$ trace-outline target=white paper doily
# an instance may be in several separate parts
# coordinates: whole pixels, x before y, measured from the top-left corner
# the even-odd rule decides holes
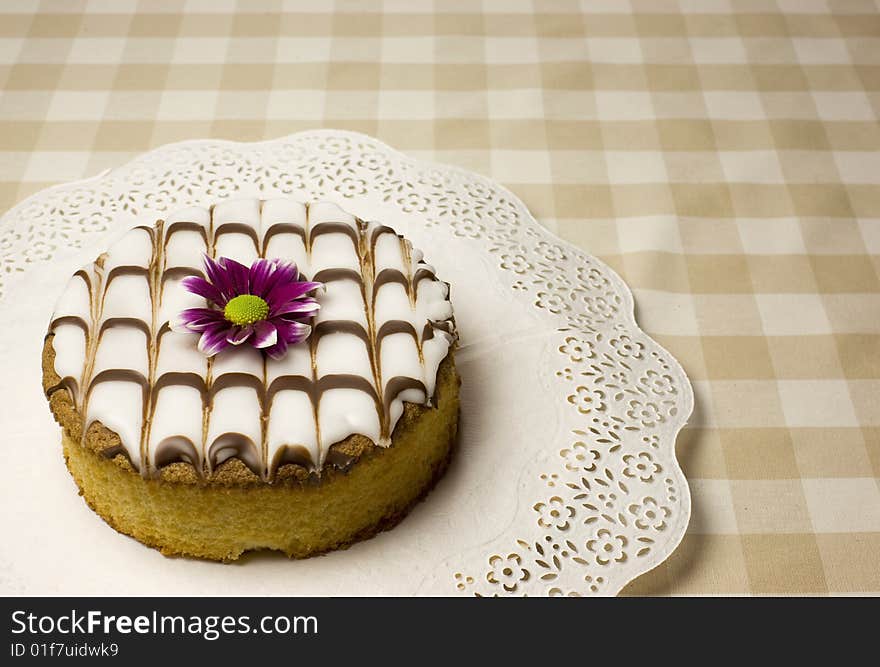
[[[691,386],[677,361],[635,325],[631,291],[610,268],[541,228],[517,197],[496,183],[460,169],[417,162],[367,136],[339,131],[311,131],[264,143],[193,141],[163,147],[95,178],[46,190],[22,202],[0,219],[0,311],[5,330],[0,347],[0,364],[22,388],[1,403],[5,447],[0,450],[0,479],[6,539],[0,549],[0,593],[75,594],[328,594],[609,595],[668,557],[683,536],[690,514],[689,489],[675,457],[675,438],[694,407]],[[382,220],[410,238],[450,285],[462,342],[456,358],[463,379],[460,445],[450,469],[434,491],[397,528],[344,551],[295,563],[275,555],[250,555],[238,567],[165,557],[111,530],[79,500],[61,460],[58,432],[40,390],[39,352],[52,304],[71,273],[135,224],[152,222],[170,209],[240,196],[289,196],[303,201],[330,200],[362,218]]]

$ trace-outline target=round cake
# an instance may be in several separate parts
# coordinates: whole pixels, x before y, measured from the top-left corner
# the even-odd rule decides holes
[[[457,431],[459,378],[452,357],[457,338],[448,287],[408,241],[383,224],[364,221],[327,202],[304,204],[289,199],[245,199],[178,211],[153,225],[133,228],[90,265],[75,273],[52,315],[43,351],[43,383],[52,411],[63,428],[64,459],[87,504],[117,530],[167,554],[229,561],[249,550],[274,549],[299,558],[341,548],[396,524],[430,488],[446,467]]]

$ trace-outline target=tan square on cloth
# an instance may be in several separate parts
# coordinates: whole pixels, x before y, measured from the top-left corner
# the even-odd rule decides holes
[[[367,132],[405,152],[461,165],[503,181],[552,231],[609,263],[633,287],[640,325],[681,361],[694,383],[697,407],[676,448],[693,493],[693,519],[681,545],[667,562],[628,585],[625,594],[740,595],[880,594],[880,398],[880,16],[874,3],[635,2],[437,2],[291,3],[160,3],[61,3],[22,0],[0,7],[0,201],[4,210],[42,187],[95,174],[165,142],[212,137],[256,142],[311,128],[332,127]]]

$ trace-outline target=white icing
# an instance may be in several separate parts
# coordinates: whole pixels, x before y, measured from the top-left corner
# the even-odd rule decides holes
[[[102,382],[93,386],[87,405],[87,412],[85,421],[86,429],[94,422],[99,422],[112,431],[116,432],[134,467],[140,468],[141,462],[140,446],[143,423],[143,395],[141,385],[133,382],[114,381],[112,382]]]
[[[112,252],[107,254],[104,264],[104,272],[109,275],[113,268],[121,266],[137,266],[148,267],[151,261],[153,245],[150,232],[142,228],[135,228],[118,240],[113,246]]]
[[[95,356],[93,371],[93,377],[106,370],[119,369],[128,369],[136,371],[145,377],[149,375],[148,341],[143,331],[126,327],[112,327],[105,330]]]
[[[342,233],[319,235],[314,240],[311,267],[313,274],[327,268],[346,268],[360,272],[358,253],[356,248],[349,237]]]
[[[319,405],[319,419],[322,457],[326,455],[329,445],[342,440],[355,433],[364,434],[378,444],[388,446],[381,437],[379,418],[373,399],[363,392],[352,389],[332,389],[324,394]]]
[[[180,332],[170,331],[163,334],[156,361],[155,377],[159,378],[166,373],[177,372],[186,372],[193,373],[203,378],[206,376],[207,358],[197,349],[198,336]]]
[[[71,278],[65,290],[56,305],[56,313],[62,313],[69,316],[76,316],[87,322],[91,319],[90,293],[88,285],[82,276],[77,274]],[[85,269],[83,270],[90,276],[90,280],[94,280],[94,275],[92,271]]]
[[[219,354],[213,357],[213,378],[218,378],[225,374],[234,373],[242,373],[262,378],[264,357],[260,352],[248,344],[225,349],[222,354]]]
[[[190,267],[193,259],[201,256],[207,249],[205,241],[201,234],[194,230],[183,229],[172,234],[166,247],[165,254],[165,268]],[[200,268],[200,263],[194,266],[193,268]]]
[[[203,460],[203,408],[201,392],[195,388],[183,385],[175,385],[162,388],[158,393],[150,430],[149,451],[150,460],[155,461],[159,444],[181,446],[183,440],[193,446],[200,462]]]
[[[365,343],[357,337],[347,333],[334,333],[321,338],[317,344],[316,359],[317,372],[319,377],[337,374],[354,374],[368,379],[372,378],[372,372],[369,351]]]
[[[268,426],[267,442],[270,455],[269,462],[285,445],[296,444],[301,445],[313,459],[311,452],[319,452],[318,437],[315,422],[313,405],[307,394],[301,391],[284,390],[276,394],[272,404]]]
[[[245,436],[249,442],[249,446],[259,451],[261,440],[261,410],[258,396],[254,388],[237,386],[223,389],[215,395],[208,429],[207,450],[208,455],[225,450],[231,440],[238,434]],[[215,457],[218,465],[230,457],[221,455]]]
[[[386,322],[397,319],[404,319],[415,325],[417,320],[414,313],[402,318],[402,314],[410,310],[410,300],[403,285],[396,283],[387,283],[379,290],[374,303],[375,318],[377,325],[377,329]]]
[[[192,206],[176,210],[165,217],[166,226],[178,222],[194,222],[206,228],[210,226],[210,218],[211,214],[209,209],[196,206]]]
[[[149,282],[145,276],[131,275],[118,275],[107,285],[102,306],[102,315],[99,321],[104,322],[112,318],[127,317],[141,319],[149,324],[152,319],[152,311]]]
[[[56,351],[54,366],[57,373],[61,378],[68,377],[74,379],[79,386],[83,370],[83,364],[86,357],[86,336],[84,330],[73,324],[61,324],[55,328],[55,337],[53,341],[53,345]]]
[[[316,324],[324,321],[343,320],[354,320],[366,329],[368,325],[366,312],[360,287],[356,282],[348,280],[340,280],[328,283],[320,298],[321,308],[314,320]]]
[[[270,200],[263,203],[261,236],[270,238],[264,249],[265,257],[282,257],[296,264],[304,272],[308,266],[308,257],[303,238],[295,233],[270,234],[273,227],[277,225],[287,226],[292,225],[305,232],[306,226],[306,208],[302,203],[291,200]]]
[[[408,267],[402,252],[400,239],[394,235],[388,234],[380,235],[377,240],[375,248],[375,257],[376,265],[385,269],[389,268],[398,270],[406,274]]]
[[[161,301],[158,312],[158,322],[173,322],[177,319],[177,315],[185,309],[189,308],[205,306],[205,300],[199,296],[183,288],[181,284],[184,277],[182,276],[178,278],[167,278],[164,283],[164,289],[162,290]]]
[[[53,323],[56,373],[82,386],[74,402],[86,415],[86,425],[97,420],[117,433],[133,465],[146,475],[155,474],[155,461],[169,462],[171,454],[194,451],[198,463],[211,470],[233,455],[264,477],[272,475],[273,462],[290,459],[321,469],[331,445],[357,432],[386,447],[406,402],[429,404],[434,392],[438,368],[453,342],[448,286],[433,277],[433,268],[423,262],[421,253],[377,223],[364,223],[328,202],[307,206],[296,201],[247,199],[220,203],[211,209],[191,208],[172,213],[153,235],[143,227],[130,231],[86,272],[92,287],[79,275],[73,278],[58,303]],[[322,307],[312,324],[320,333],[290,348],[286,357],[274,361],[248,345],[227,349],[209,360],[197,350],[198,335],[168,330],[168,324],[185,307],[207,307],[204,299],[186,291],[179,282],[200,270],[205,252],[249,264],[259,256],[295,262],[307,279],[328,270],[325,288],[316,295]],[[144,398],[138,376],[149,386],[160,386]],[[373,280],[384,270],[389,270],[374,295]],[[108,371],[86,396],[85,390],[102,371]],[[388,323],[379,348],[376,335]],[[112,321],[97,339],[101,324]],[[432,333],[422,341],[426,326]],[[145,407],[150,420],[142,422]],[[139,326],[151,331],[149,339]]]
[[[266,256],[271,257],[283,257],[295,264],[300,270],[304,270],[308,265],[306,248],[303,240],[300,236],[290,233],[282,233],[270,237],[266,252]]]
[[[266,364],[267,380],[270,383],[278,377],[287,376],[300,376],[310,378],[312,373],[311,357],[308,345],[295,345],[288,348],[288,352],[281,360],[271,360]]]

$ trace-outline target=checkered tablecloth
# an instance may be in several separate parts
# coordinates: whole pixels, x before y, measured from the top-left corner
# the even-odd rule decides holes
[[[380,2],[58,0],[38,2],[5,0],[0,10],[0,209],[48,185],[95,174],[163,143],[190,138],[267,139],[309,128],[334,127],[366,132],[414,156],[454,163],[498,179],[520,196],[544,225],[615,267],[635,291],[639,323],[682,361],[696,388],[697,408],[677,447],[693,493],[693,519],[683,543],[667,562],[627,587],[629,594],[880,594],[880,10],[871,0],[582,0],[387,0]]]

